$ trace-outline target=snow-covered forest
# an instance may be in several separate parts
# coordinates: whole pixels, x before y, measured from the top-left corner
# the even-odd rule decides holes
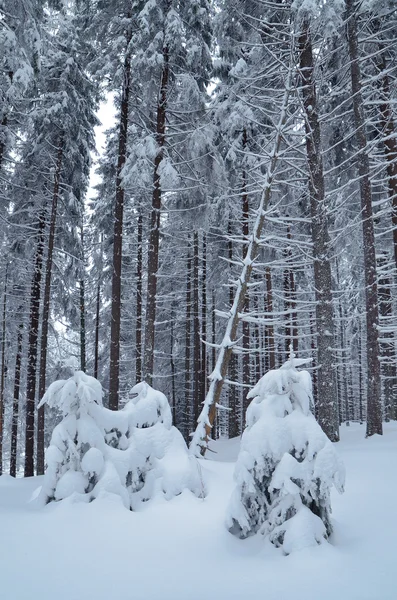
[[[96,542],[117,547],[116,592],[130,600],[121,571],[131,545],[143,550],[130,555],[145,575],[153,544],[161,580],[169,569],[184,571],[183,544],[194,561],[203,561],[204,573],[187,568],[179,587],[138,586],[137,600],[196,600],[206,593],[223,600],[259,598],[270,576],[269,600],[295,597],[292,583],[277,590],[276,578],[289,568],[274,557],[301,554],[288,563],[295,578],[306,558],[322,574],[328,561],[339,573],[344,561],[334,548],[345,547],[353,571],[370,561],[371,543],[383,546],[370,587],[358,579],[341,600],[393,600],[390,578],[377,588],[376,569],[386,572],[391,538],[377,532],[377,494],[388,471],[380,468],[397,450],[397,289],[397,1],[389,0],[0,0],[0,476],[0,524],[11,514],[44,533],[44,543],[64,547],[50,533],[63,520],[65,547],[71,571],[85,552],[104,563]],[[42,598],[103,599],[114,589],[110,582],[89,588],[89,569],[75,588],[34,587]],[[16,572],[9,569],[3,595],[0,565],[0,597],[10,600],[32,597],[28,587],[13,588]],[[256,585],[254,573],[271,557],[275,572]],[[35,583],[38,561],[47,561],[41,550],[23,571]],[[385,529],[391,506],[381,500],[379,527]],[[368,538],[360,538],[354,505],[368,527]],[[14,529],[6,526],[7,549],[0,546],[0,558],[8,556]],[[175,564],[163,556],[173,547],[164,540],[175,533]],[[366,476],[373,493],[360,506]],[[344,497],[345,462],[353,487]],[[333,526],[331,500],[342,510]],[[54,582],[61,563],[49,558]],[[104,521],[115,518],[115,531],[107,531]],[[233,568],[250,584],[234,582]],[[315,583],[312,592],[305,600],[320,597]],[[126,545],[125,537],[131,518],[135,519]],[[29,538],[26,552],[34,553],[34,540]],[[196,527],[188,540],[189,519]],[[351,558],[359,546],[361,560]]]

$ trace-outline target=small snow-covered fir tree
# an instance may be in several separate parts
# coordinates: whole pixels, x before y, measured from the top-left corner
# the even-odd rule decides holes
[[[332,533],[330,517],[330,489],[334,485],[341,494],[344,483],[344,467],[333,446],[316,421],[311,411],[312,401],[312,387],[310,374],[306,370],[298,371],[296,367],[305,364],[305,360],[296,359],[293,355],[282,367],[265,374],[248,394],[253,400],[248,408],[246,418],[246,429],[243,435],[235,472],[236,486],[228,509],[227,526],[230,532],[242,539],[259,532],[268,537],[274,545],[283,549],[286,554],[303,547],[319,544]]]
[[[41,497],[44,503],[62,500],[69,497],[79,500],[89,501],[98,496],[100,492],[105,491],[119,495],[128,507],[127,493],[113,464],[109,460],[103,425],[102,386],[96,379],[76,370],[71,378],[64,380],[57,380],[50,385],[39,406],[46,404],[51,407],[57,407],[63,413],[63,419],[54,429],[49,447],[46,452],[47,467]]]
[[[198,496],[204,495],[204,489],[197,461],[194,457],[189,456],[185,442],[181,434],[172,424],[171,410],[166,395],[154,389],[145,382],[141,382],[134,386],[131,391],[132,398],[125,407],[124,412],[128,413],[129,427],[127,434],[130,452],[130,470],[126,480],[132,509],[136,509],[141,503],[148,500],[158,493],[163,494],[167,500],[180,494],[184,489],[188,489]]]

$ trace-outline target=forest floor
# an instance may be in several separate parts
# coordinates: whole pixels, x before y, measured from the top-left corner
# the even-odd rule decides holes
[[[30,500],[40,484],[40,478],[14,480],[7,476],[0,477],[0,599],[6,600],[201,600],[213,598],[221,600],[397,600],[395,580],[397,533],[397,423],[385,424],[385,435],[364,440],[365,427],[357,424],[342,428],[342,440],[337,447],[346,464],[347,482],[345,495],[333,494],[334,533],[330,542],[286,556],[257,537],[242,541],[234,538],[224,527],[224,515],[233,485],[232,475],[239,440],[218,441],[211,461],[202,461],[202,470],[209,492],[205,500],[198,499],[187,492],[168,502],[162,499],[154,499],[140,512],[131,513],[110,497],[88,504],[53,503],[39,511]]]

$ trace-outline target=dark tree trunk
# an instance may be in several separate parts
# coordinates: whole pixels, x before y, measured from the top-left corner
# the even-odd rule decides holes
[[[54,181],[50,222],[47,253],[43,305],[41,334],[40,355],[39,378],[39,386],[38,391],[40,400],[45,394],[48,341],[48,335],[52,270],[53,256],[57,211],[60,189],[60,181],[63,157],[63,140],[61,136],[58,150],[56,168],[54,176]],[[37,463],[36,468],[38,476],[44,474],[44,457],[45,407],[38,408],[37,419]]]
[[[192,413],[191,408],[191,379],[190,375],[191,359],[191,280],[192,261],[190,251],[190,243],[188,249],[186,272],[186,311],[185,334],[185,405],[184,409],[185,415],[185,421],[184,434],[186,442],[189,443],[189,438],[191,423],[191,417]]]
[[[385,420],[396,419],[394,391],[397,377],[395,359],[395,343],[393,329],[393,312],[392,281],[390,276],[382,270],[387,268],[387,256],[380,256],[379,261],[380,272],[379,279],[379,309],[381,320],[381,341],[380,339],[381,364],[383,375],[383,392],[384,400]],[[382,333],[382,320],[385,329]]]
[[[275,341],[274,328],[273,324],[268,324],[270,325],[266,325],[266,333],[268,352],[268,361],[269,369],[272,370],[276,368],[276,352]],[[266,267],[265,275],[266,289],[266,311],[269,316],[268,318],[272,319],[273,309],[273,297],[272,278],[271,271],[270,267]]]
[[[203,230],[202,239],[202,266],[201,289],[202,304],[201,305],[201,375],[200,403],[204,401],[207,389],[207,350],[206,346],[207,334],[207,270],[206,247],[206,235]]]
[[[328,220],[325,196],[322,154],[321,149],[321,135],[317,104],[317,97],[314,74],[314,64],[309,20],[304,19],[301,26],[300,43],[300,69],[302,81],[302,90],[305,113],[306,144],[307,160],[309,172],[309,185],[311,216],[311,225],[314,260],[314,275],[316,310],[317,360],[317,411],[319,423],[326,434],[333,441],[339,441],[339,429],[337,420],[335,403],[337,395],[335,379],[333,369],[334,323],[332,297],[332,283],[330,257],[330,243],[328,231]]]
[[[96,303],[95,326],[94,361],[94,376],[97,380],[98,377],[99,361],[99,341],[100,319],[100,314],[101,292],[101,287],[99,279],[97,284]]]
[[[15,360],[14,388],[13,399],[12,423],[11,430],[11,442],[10,465],[10,474],[12,477],[16,477],[17,465],[17,451],[18,429],[19,405],[21,371],[22,352],[23,332],[23,323],[20,323],[18,330],[17,343],[17,348]]]
[[[85,264],[84,241],[84,234],[83,223],[81,229],[81,234],[82,256],[81,275],[79,287],[80,305],[79,304],[80,314],[80,365],[81,371],[86,372],[86,336],[85,313]]]
[[[28,335],[27,389],[26,396],[25,445],[25,461],[24,474],[26,478],[34,475],[34,431],[35,409],[36,384],[37,364],[37,353],[40,305],[42,270],[44,247],[45,216],[42,211],[39,216],[37,244],[35,253],[33,277],[31,286],[30,299]]]
[[[142,308],[143,304],[142,302],[143,280],[143,217],[141,211],[138,216],[137,239],[137,257],[136,290],[136,363],[135,367],[136,373],[136,382],[140,382],[142,378]]]
[[[6,319],[7,297],[7,289],[8,269],[6,269],[6,273],[5,280],[3,300],[2,323],[1,359],[0,391],[0,476],[3,472],[3,446],[4,424],[4,400],[5,380],[6,364],[5,360],[6,348]]]
[[[250,350],[250,322],[242,320],[242,347],[243,351],[242,358],[242,379],[244,386],[251,386]],[[249,230],[249,198],[247,190],[247,173],[244,167],[242,174],[242,230],[242,235],[248,244]],[[243,400],[242,404],[243,410],[242,421],[243,421],[242,425],[244,428],[246,410],[248,405],[248,402],[246,398],[248,391],[247,387],[243,387]],[[248,313],[249,312],[250,304],[249,292],[248,291],[245,301],[244,311]],[[247,144],[247,132],[244,128],[243,135],[243,148],[246,148]]]
[[[193,314],[193,402],[194,420],[196,423],[200,410],[200,403],[202,400],[200,397],[202,373],[201,372],[201,345],[200,338],[199,285],[199,247],[198,232],[195,230],[193,238],[193,300],[192,304]]]
[[[5,144],[6,133],[6,129],[8,122],[8,120],[7,115],[4,115],[1,121],[0,126],[0,170],[1,170],[4,157],[5,153],[5,149],[6,143]]]
[[[370,178],[370,170],[365,127],[365,118],[363,105],[356,16],[357,4],[356,0],[346,0],[347,14],[347,26],[348,46],[349,50],[353,108],[355,127],[355,135],[359,153],[357,158],[360,181],[360,189],[362,218],[364,266],[365,284],[366,322],[367,344],[367,367],[368,371],[367,396],[367,424],[366,435],[382,434],[381,382],[380,373],[378,329],[379,321],[375,239],[372,206],[372,194]]]
[[[154,162],[152,205],[150,224],[148,254],[147,287],[145,326],[144,372],[144,378],[147,383],[151,384],[153,380],[155,335],[156,302],[157,288],[157,275],[159,260],[160,214],[162,194],[160,176],[160,166],[163,159],[163,153],[165,142],[166,119],[169,77],[170,73],[169,64],[169,53],[168,46],[163,47],[163,65],[161,78],[159,98],[157,106],[156,133],[157,153]]]
[[[176,395],[176,372],[174,356],[174,340],[175,338],[174,333],[174,329],[175,311],[173,305],[171,309],[170,326],[170,358],[171,380],[171,406],[173,418],[173,425],[177,427],[177,418]]]
[[[211,359],[211,373],[215,369],[216,363],[216,311],[215,290],[213,287],[212,292],[212,301],[211,334],[211,342],[212,346]],[[213,426],[212,428],[211,435],[213,439],[217,439],[217,435],[218,423],[217,414],[215,411],[214,418]]]
[[[126,161],[127,142],[129,113],[129,100],[131,89],[131,60],[128,48],[132,33],[127,33],[126,54],[124,61],[119,132],[117,169],[116,174],[116,185],[114,219],[113,252],[112,290],[111,319],[110,359],[109,380],[109,408],[117,411],[119,402],[120,345],[121,305],[122,247],[124,206],[125,192],[122,179],[122,171]]]
[[[229,409],[228,413],[229,419],[229,438],[233,438],[239,435],[239,423],[240,419],[238,413],[237,391],[235,385],[229,383],[228,392],[228,405]],[[233,256],[233,244],[231,239],[229,237],[228,244],[228,258],[230,262],[229,273],[230,282],[229,283],[229,304],[231,308],[234,300],[234,291],[232,282],[233,278],[232,264]],[[237,357],[233,352],[230,357],[229,368],[229,377],[232,382],[236,382],[238,377],[237,374]],[[229,219],[228,232],[230,237],[232,233],[231,223]]]

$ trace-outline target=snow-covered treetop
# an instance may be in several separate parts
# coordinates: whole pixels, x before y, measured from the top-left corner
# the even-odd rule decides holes
[[[166,396],[161,392],[154,389],[145,382],[140,382],[131,389],[130,395],[131,399],[126,406],[126,410],[131,411],[130,420],[130,425],[140,428],[145,428],[150,427],[159,422],[164,424],[167,429],[170,429],[172,425],[172,419],[171,410]]]
[[[299,371],[295,368],[311,362],[311,359],[298,359],[292,356],[280,369],[270,371],[263,376],[248,394],[246,398],[255,399],[255,403],[260,403],[266,396],[285,396],[287,401],[283,408],[289,413],[298,406],[306,416],[309,412],[313,404],[311,376],[307,371]],[[282,414],[277,416],[284,416]]]
[[[93,404],[102,405],[102,400],[103,392],[101,384],[95,378],[88,375],[81,371],[75,371],[72,377],[66,380],[63,379],[55,381],[50,385],[39,404],[39,408],[45,404],[51,407],[56,407],[60,409],[64,415],[75,413],[79,410],[82,412],[88,412],[88,406]]]

